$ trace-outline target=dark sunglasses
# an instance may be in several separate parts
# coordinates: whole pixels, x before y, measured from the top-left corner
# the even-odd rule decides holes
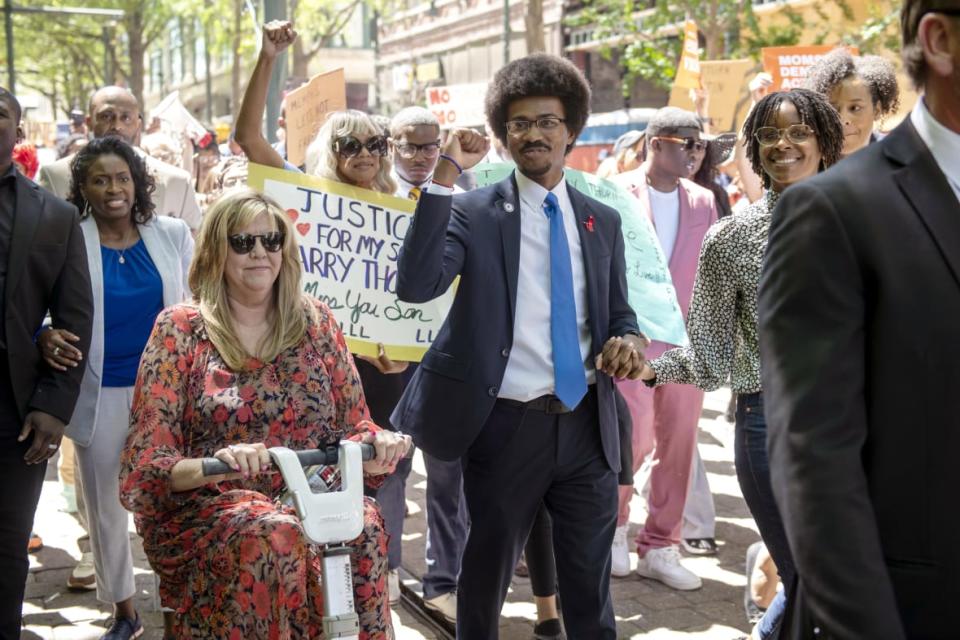
[[[698,140],[691,138],[683,138],[668,136],[657,136],[657,139],[664,140],[678,144],[683,151],[687,152],[695,150],[699,152],[705,150],[707,146],[707,142],[703,140]]]
[[[384,156],[387,154],[388,146],[386,138],[382,136],[375,136],[362,143],[356,138],[352,136],[346,136],[336,140],[334,144],[334,150],[343,157],[350,158],[358,156],[365,147],[372,156]]]
[[[234,234],[227,237],[231,248],[234,252],[240,255],[245,255],[251,252],[254,248],[257,239],[259,239],[263,247],[267,252],[274,253],[280,251],[284,242],[285,236],[283,231],[275,231],[264,234]]]

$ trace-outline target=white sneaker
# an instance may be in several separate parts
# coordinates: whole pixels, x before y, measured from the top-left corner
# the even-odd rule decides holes
[[[96,590],[96,580],[93,556],[92,552],[83,552],[80,561],[71,572],[67,579],[67,587],[71,590],[77,591]]]
[[[388,571],[388,595],[390,604],[394,605],[398,603],[401,596],[399,574],[398,569]]]
[[[624,577],[629,576],[631,572],[630,565],[630,556],[628,539],[629,523],[624,525],[616,527],[612,545],[612,563],[611,574],[615,577]]]
[[[456,593],[449,592],[423,601],[426,609],[438,612],[451,624],[455,624],[457,617],[457,598]]]
[[[695,590],[701,588],[702,582],[698,576],[680,564],[681,557],[679,550],[675,545],[661,548],[650,549],[645,556],[639,559],[637,573],[641,576],[657,580],[672,588],[679,590]]]

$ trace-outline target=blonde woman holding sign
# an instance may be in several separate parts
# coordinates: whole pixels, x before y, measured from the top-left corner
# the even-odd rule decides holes
[[[356,110],[331,112],[306,151],[306,174],[389,195],[396,193],[397,185],[393,177],[387,137],[368,114]],[[262,47],[238,115],[236,139],[251,162],[294,171],[300,170],[286,162],[262,135],[261,126],[270,79],[277,56],[295,41],[297,34],[290,22],[273,21],[264,26]],[[374,422],[389,429],[389,417],[405,388],[408,376],[394,375],[406,372],[409,363],[391,361],[380,343],[378,358],[356,354],[356,363]],[[396,471],[375,494],[383,505],[387,531],[391,536],[389,585],[391,602],[397,602],[400,594],[399,584],[400,544],[404,514],[403,486],[410,469],[410,460],[402,460]]]

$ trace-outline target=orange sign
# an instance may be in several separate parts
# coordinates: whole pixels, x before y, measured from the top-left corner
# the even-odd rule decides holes
[[[673,86],[685,89],[695,89],[700,88],[700,72],[698,28],[695,22],[687,19],[684,29],[684,41],[678,68]]]
[[[773,47],[761,49],[762,58],[764,71],[770,73],[773,78],[772,91],[788,90],[799,87],[803,87],[810,67],[818,61],[825,55],[838,47],[830,45],[814,45],[810,46]],[[859,55],[859,50],[854,47],[847,47],[853,55]]]
[[[343,68],[314,76],[308,83],[289,93],[285,100],[286,142],[287,160],[295,166],[303,165],[307,148],[330,112],[346,109],[346,90],[344,72]]]

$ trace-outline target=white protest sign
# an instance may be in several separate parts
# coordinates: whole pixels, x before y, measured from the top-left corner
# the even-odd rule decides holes
[[[427,89],[427,107],[438,119],[442,128],[483,126],[486,122],[484,110],[484,102],[487,89],[487,83],[476,83],[474,84],[463,84],[434,87]]]
[[[414,202],[290,171],[250,164],[249,185],[276,200],[293,222],[304,273],[304,291],[327,304],[340,324],[352,353],[377,356],[377,343],[383,343],[390,358],[396,360],[419,361],[441,326],[452,303],[455,286],[438,298],[426,304],[410,304],[400,301],[396,295],[398,254],[414,211]]]

